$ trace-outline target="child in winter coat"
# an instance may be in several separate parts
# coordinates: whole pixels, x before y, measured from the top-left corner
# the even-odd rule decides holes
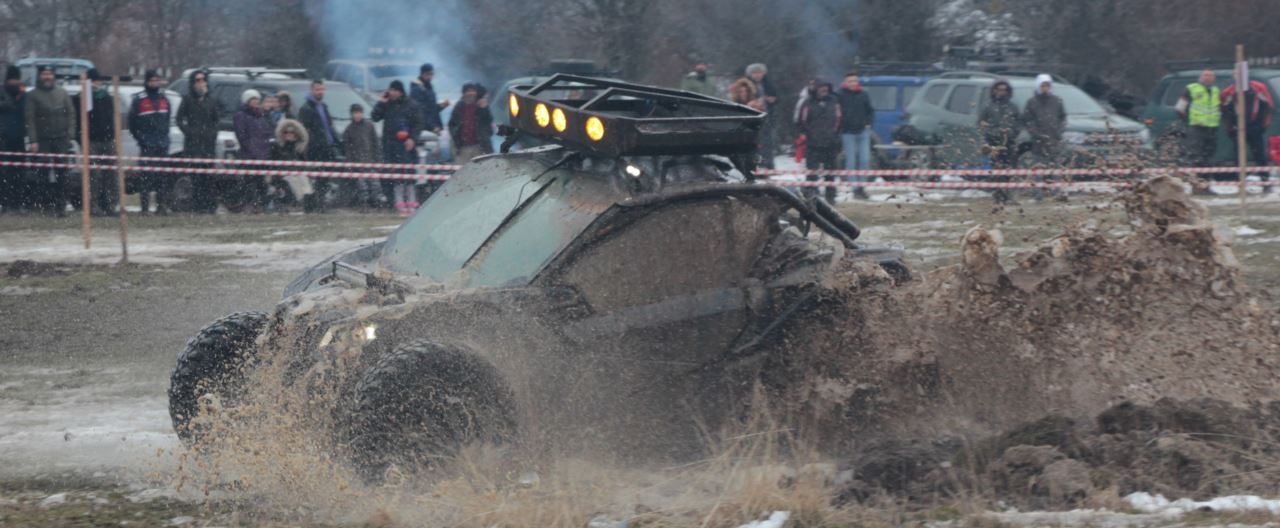
[[[351,121],[343,133],[341,140],[345,150],[345,154],[347,162],[364,163],[380,163],[382,159],[381,145],[375,128],[372,123],[364,118],[364,108],[357,102],[350,107]],[[356,182],[360,211],[365,212],[374,203],[373,191],[379,188],[367,178],[358,178]]]

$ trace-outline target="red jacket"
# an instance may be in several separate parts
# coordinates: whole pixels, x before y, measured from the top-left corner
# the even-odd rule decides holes
[[[1245,113],[1246,131],[1253,132],[1265,130],[1270,125],[1275,104],[1267,85],[1261,81],[1251,80],[1249,84],[1249,92],[1245,98],[1246,109]],[[1221,92],[1223,124],[1229,134],[1235,133],[1237,123],[1235,102],[1236,86],[1233,84]]]

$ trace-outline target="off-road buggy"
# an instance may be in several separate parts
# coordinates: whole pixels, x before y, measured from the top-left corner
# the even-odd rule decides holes
[[[462,168],[386,241],[337,254],[293,280],[273,313],[240,312],[210,324],[188,343],[170,380],[170,412],[179,437],[193,442],[206,432],[195,418],[209,399],[231,407],[256,389],[244,380],[270,359],[290,358],[286,384],[319,376],[334,380],[332,446],[374,476],[390,464],[422,464],[472,442],[522,441],[524,445],[556,440],[587,448],[678,457],[699,450],[727,419],[740,415],[761,372],[778,358],[784,326],[805,317],[833,268],[845,259],[864,259],[880,265],[896,282],[910,279],[899,251],[860,247],[857,227],[821,199],[806,200],[780,187],[753,181],[751,161],[763,116],[750,108],[687,92],[559,74],[538,85],[514,87],[507,102],[513,121],[507,144],[523,133],[554,141],[554,145],[478,158]],[[575,95],[564,100],[539,97],[551,90]]]

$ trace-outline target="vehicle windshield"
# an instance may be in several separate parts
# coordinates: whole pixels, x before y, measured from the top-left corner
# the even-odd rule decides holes
[[[565,169],[546,172],[545,165],[529,159],[490,158],[482,162],[465,166],[426,202],[420,211],[390,236],[380,262],[385,268],[463,287],[492,286],[510,286],[526,284],[605,210],[620,198],[604,178]]]
[[[1066,113],[1072,115],[1090,115],[1107,114],[1106,110],[1092,98],[1075,86],[1063,84],[1054,84],[1052,93],[1062,98]],[[1036,91],[1033,82],[1013,83],[1014,95],[1014,101],[1019,108],[1025,108],[1025,104]]]

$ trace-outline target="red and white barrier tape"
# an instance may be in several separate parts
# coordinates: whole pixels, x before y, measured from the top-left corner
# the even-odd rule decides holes
[[[183,165],[199,164],[204,165],[240,165],[290,167],[379,169],[404,170],[433,170],[456,171],[462,165],[450,164],[404,164],[382,163],[329,162],[233,159],[168,157],[120,156],[120,160],[149,163],[161,163]],[[71,158],[82,161],[83,156],[76,154],[0,152],[0,157],[17,157],[21,156],[43,158]],[[115,162],[116,155],[89,155],[91,160]]]
[[[293,171],[258,169],[232,169],[193,167],[163,167],[134,165],[123,167],[126,171],[135,172],[224,175],[229,176],[298,176],[328,178],[367,179],[432,180],[448,180],[449,174],[390,173]],[[83,165],[65,163],[0,161],[0,166],[11,166],[33,168],[55,168],[78,169]],[[117,168],[113,165],[90,165],[90,170],[113,171]],[[408,168],[408,165],[398,165],[402,168]]]

